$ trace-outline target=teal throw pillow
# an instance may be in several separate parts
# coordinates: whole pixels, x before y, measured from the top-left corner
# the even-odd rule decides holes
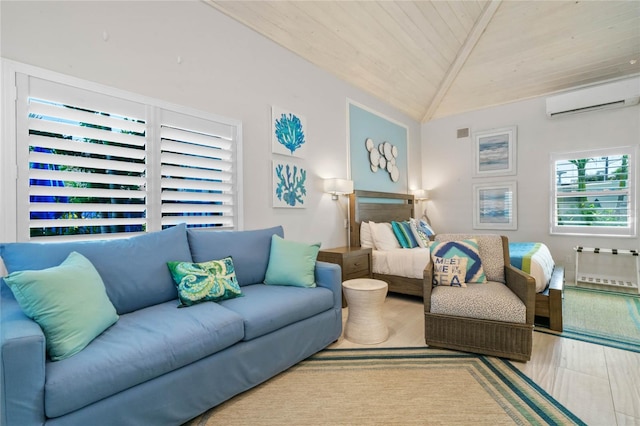
[[[214,260],[200,263],[180,262],[175,261],[167,262],[169,269],[177,288],[180,303],[179,307],[184,307],[191,306],[200,302],[211,301],[215,302],[240,296],[242,296],[242,292],[239,285],[236,277],[234,265],[231,256],[220,260]]]
[[[477,241],[474,239],[467,239],[467,240],[444,242],[434,242],[430,244],[431,257],[435,264],[436,257],[445,258],[452,258],[456,256],[468,259],[466,269],[466,274],[464,282],[469,283],[484,283],[487,281],[481,261]]]
[[[400,244],[403,248],[413,248],[418,247],[418,243],[412,232],[411,227],[409,221],[401,222],[392,221],[391,223],[393,231]]]
[[[264,282],[269,285],[280,285],[304,287],[315,287],[315,265],[320,247],[320,243],[314,244],[308,244],[286,240],[277,235],[273,235],[272,237],[269,261]]]
[[[113,305],[107,296],[103,281],[96,269],[87,258],[76,252],[72,252],[60,265],[46,269],[17,271],[4,278],[25,314],[39,324],[45,334],[47,351],[51,360],[56,361],[68,358],[83,350],[91,341],[116,322],[119,318]]]

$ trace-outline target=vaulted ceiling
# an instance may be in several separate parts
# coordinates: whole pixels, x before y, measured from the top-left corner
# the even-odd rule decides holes
[[[420,122],[463,112],[556,92],[568,88],[640,73],[640,1],[482,1],[478,0],[452,1],[232,1],[202,0],[215,8],[325,70],[390,104]]]

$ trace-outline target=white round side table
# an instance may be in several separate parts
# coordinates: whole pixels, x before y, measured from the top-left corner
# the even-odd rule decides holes
[[[366,344],[374,344],[383,342],[387,340],[389,333],[388,328],[383,318],[382,311],[383,305],[387,294],[388,286],[386,282],[379,280],[363,278],[344,281],[342,284],[348,307],[348,315],[344,335],[346,339],[355,343]]]

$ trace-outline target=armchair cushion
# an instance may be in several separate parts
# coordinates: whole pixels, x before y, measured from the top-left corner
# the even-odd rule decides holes
[[[526,324],[526,306],[508,287],[501,283],[489,281],[484,284],[467,284],[467,288],[463,290],[446,286],[438,286],[432,289],[430,313],[469,318],[490,320]],[[460,297],[463,292],[465,297]]]

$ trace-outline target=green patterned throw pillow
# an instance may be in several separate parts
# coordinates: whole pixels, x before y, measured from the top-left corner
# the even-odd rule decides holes
[[[231,256],[220,260],[214,260],[200,263],[180,262],[166,262],[177,287],[180,303],[179,307],[191,306],[198,303],[208,301],[219,301],[242,296],[241,290],[236,278],[233,262]]]

